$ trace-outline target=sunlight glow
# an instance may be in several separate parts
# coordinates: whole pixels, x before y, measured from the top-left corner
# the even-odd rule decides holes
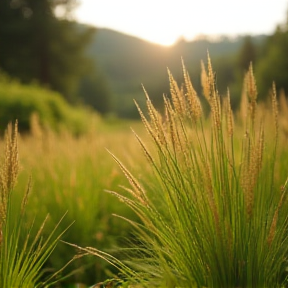
[[[80,22],[90,24],[97,27],[108,28],[138,37],[153,42],[164,45],[171,45],[180,38],[192,39],[198,35],[222,35],[251,34],[265,34],[273,32],[277,24],[285,21],[286,13],[288,6],[288,0],[233,0],[203,0],[199,1],[191,0],[179,0],[175,1],[163,0],[148,0],[144,1],[140,0],[107,0],[103,1],[89,0],[82,0],[75,14],[75,18]]]

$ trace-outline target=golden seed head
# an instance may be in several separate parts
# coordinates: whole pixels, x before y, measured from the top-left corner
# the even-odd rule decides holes
[[[248,95],[251,100],[252,101],[256,101],[258,92],[257,91],[256,81],[254,75],[252,62],[249,67],[248,73],[246,75],[247,81],[246,79],[247,89]]]
[[[246,88],[247,97],[249,101],[249,107],[250,117],[252,124],[253,125],[255,121],[256,113],[256,106],[257,94],[258,94],[257,90],[256,81],[254,76],[252,63],[251,63],[248,71],[246,74],[245,78]]]
[[[173,105],[174,108],[176,112],[180,115],[185,115],[185,105],[183,91],[184,90],[180,89],[177,83],[173,77],[170,71],[168,70],[169,79],[170,87],[170,92]]]
[[[185,67],[183,62],[182,61],[183,68],[184,82],[186,90],[186,94],[185,94],[187,101],[187,115],[195,121],[196,121],[201,118],[202,114],[202,109],[200,101],[196,92],[195,89],[194,89],[187,70]]]
[[[211,98],[210,92],[210,88],[208,76],[206,71],[205,66],[203,61],[201,61],[201,83],[203,91],[203,94],[208,102],[209,104],[210,102],[210,96]]]
[[[231,136],[233,135],[233,129],[234,125],[233,118],[233,113],[231,107],[230,96],[230,92],[228,88],[227,95],[227,109],[226,113],[227,117],[227,127],[228,135]]]
[[[9,124],[5,135],[6,140],[6,144],[4,164],[2,165],[0,173],[1,200],[0,213],[3,220],[6,216],[7,203],[9,195],[11,191],[14,187],[16,183],[18,175],[19,166],[18,153],[18,142],[17,138],[18,134],[18,125],[17,120],[14,126],[14,130],[12,130],[12,124]]]
[[[0,173],[0,239],[0,244],[2,237],[2,230],[3,224],[6,220],[8,200],[17,180],[19,167],[18,158],[18,123],[17,120],[14,126],[14,131],[11,123],[9,124],[5,135],[6,145],[4,162],[1,168]]]

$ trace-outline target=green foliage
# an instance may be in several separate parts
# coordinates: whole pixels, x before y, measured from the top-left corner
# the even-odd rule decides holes
[[[74,0],[61,1],[37,0],[18,1],[4,0],[0,4],[0,37],[1,41],[0,50],[0,69],[3,70],[11,76],[19,79],[26,84],[36,80],[42,85],[48,86],[53,90],[60,92],[69,102],[74,103],[77,101],[76,95],[80,78],[90,70],[89,62],[84,53],[87,45],[96,30],[88,27],[80,28],[78,24],[67,20],[67,13],[72,9],[75,4]],[[62,18],[57,18],[54,11],[60,7],[62,11],[66,11]]]
[[[82,133],[88,130],[91,121],[93,122],[92,118],[97,116],[82,108],[75,108],[66,103],[63,98],[59,94],[40,87],[36,85],[23,85],[13,80],[9,79],[4,76],[1,76],[0,83],[0,119],[2,132],[8,123],[17,119],[19,120],[19,127],[20,131],[29,131],[30,129],[31,116],[36,113],[40,120],[41,124],[56,131],[66,128],[76,134]]]
[[[244,41],[241,48],[239,52],[238,59],[238,65],[240,69],[242,72],[246,72],[248,70],[251,63],[256,63],[256,48],[253,43],[252,41],[252,37],[250,36],[246,36],[244,39]]]
[[[256,67],[256,74],[259,85],[259,93],[261,98],[264,99],[267,97],[267,91],[271,86],[274,81],[277,85],[277,89],[283,89],[287,94],[288,90],[288,60],[286,56],[288,49],[288,18],[287,21],[284,25],[278,27],[273,35],[268,38],[263,48],[262,54],[258,64]]]
[[[105,77],[98,72],[93,74],[86,75],[82,77],[79,85],[79,89],[77,94],[83,103],[93,108],[97,111],[102,114],[108,114],[111,110],[111,93],[106,82]]]

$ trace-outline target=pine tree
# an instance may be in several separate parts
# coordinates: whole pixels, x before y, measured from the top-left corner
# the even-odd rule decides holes
[[[91,72],[91,67],[88,60],[85,55],[85,49],[94,35],[95,29],[86,27],[85,28],[74,22],[69,20],[69,14],[75,7],[78,1],[72,0],[28,0],[24,1],[18,0],[0,0],[0,69],[25,83],[36,81],[43,85],[59,92],[71,103],[76,102],[79,82],[83,75]],[[56,17],[56,13],[60,8],[62,12],[62,18]]]

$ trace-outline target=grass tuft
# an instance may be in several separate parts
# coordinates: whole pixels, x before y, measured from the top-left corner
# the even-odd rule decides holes
[[[44,282],[40,282],[43,272],[41,269],[56,246],[57,243],[65,231],[58,233],[57,229],[62,219],[59,222],[51,232],[47,238],[43,237],[46,223],[48,219],[48,214],[34,236],[32,232],[34,228],[33,224],[26,223],[25,216],[28,200],[31,189],[31,177],[29,180],[27,188],[22,196],[22,201],[19,206],[18,197],[14,197],[14,189],[17,181],[19,168],[18,155],[18,128],[17,121],[13,128],[10,123],[6,132],[6,148],[4,162],[1,169],[0,178],[0,213],[1,217],[0,222],[1,233],[0,246],[0,287],[5,288],[15,287],[22,288],[49,287],[49,281]]]
[[[137,139],[151,169],[151,175],[140,179],[134,176],[119,159],[112,155],[128,179],[131,187],[127,188],[128,197],[121,193],[111,192],[124,202],[138,215],[141,222],[137,223],[127,220],[134,226],[137,244],[133,249],[124,250],[129,256],[129,261],[123,262],[96,249],[88,248],[77,248],[105,259],[120,269],[121,272],[146,281],[148,287],[219,287],[223,288],[240,287],[283,287],[286,283],[286,259],[288,255],[287,212],[288,207],[287,194],[287,182],[282,176],[288,172],[282,171],[281,177],[276,175],[279,131],[276,88],[272,89],[271,111],[260,114],[257,102],[257,88],[251,64],[244,80],[241,109],[241,121],[232,113],[229,90],[225,99],[219,95],[209,54],[206,68],[203,61],[201,78],[204,95],[210,106],[210,114],[208,118],[203,115],[200,101],[194,89],[186,69],[183,64],[184,83],[180,88],[168,70],[171,98],[164,97],[164,113],[162,114],[155,109],[146,91],[145,92],[148,117],[145,116],[140,107],[136,104],[144,125],[151,139],[152,145],[146,143],[135,133]],[[271,126],[271,118],[275,126]]]

